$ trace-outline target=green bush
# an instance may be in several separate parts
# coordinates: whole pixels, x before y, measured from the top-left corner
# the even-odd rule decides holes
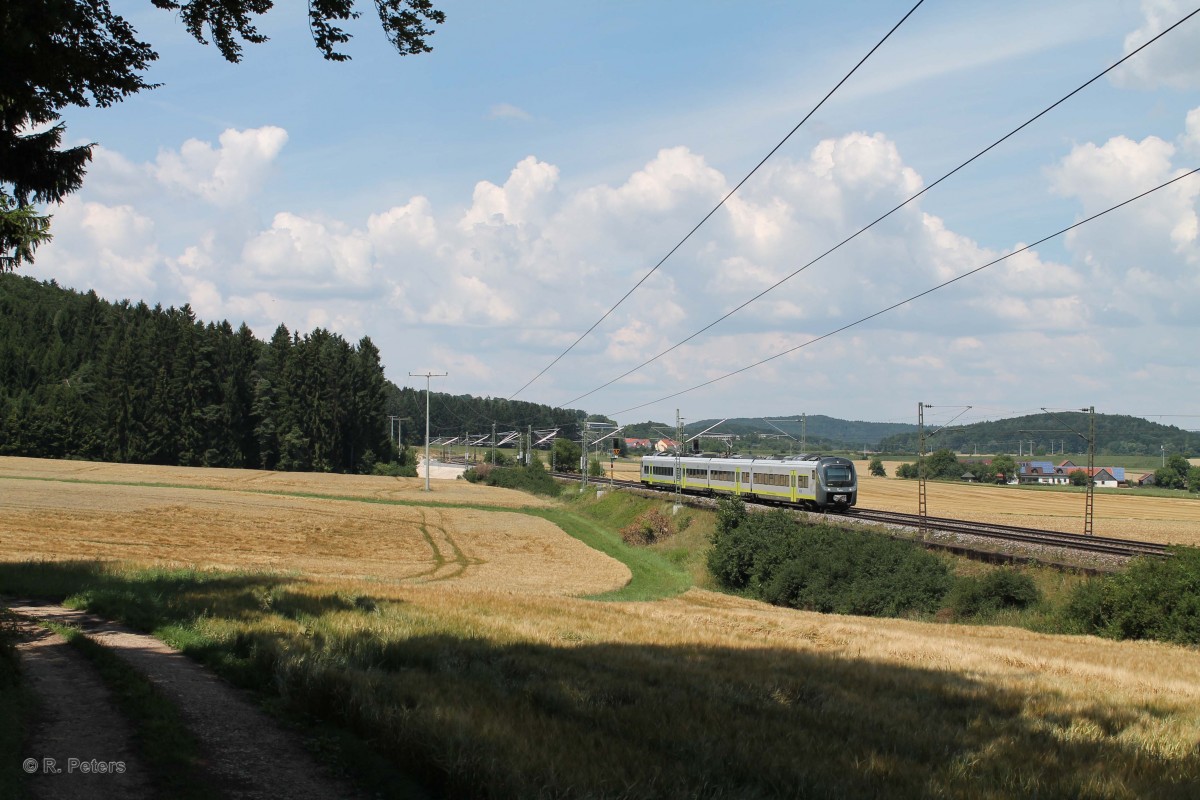
[[[708,569],[723,588],[743,592],[773,604],[821,612],[884,616],[935,611],[954,582],[944,561],[910,543],[871,533],[849,531],[826,525],[801,524],[785,511],[748,515],[740,501],[722,500],[718,507],[718,521],[708,558]]]
[[[1006,609],[1024,609],[1036,603],[1042,598],[1040,592],[1031,577],[1015,570],[1006,568],[993,571],[980,578],[966,577],[958,579],[948,597],[948,605],[959,617],[971,617]]]
[[[463,472],[462,477],[470,482],[519,490],[552,497],[556,497],[561,493],[562,487],[545,469],[540,460],[534,459],[530,466],[506,467],[492,467],[484,463]]]
[[[1188,645],[1200,644],[1200,548],[1177,546],[1170,548],[1171,558],[1135,558],[1125,572],[1089,582],[1077,588],[1068,599],[1063,614],[1068,625],[1084,632],[1116,639],[1151,639]]]
[[[371,475],[394,477],[417,477],[417,471],[415,465],[396,463],[394,462],[390,463],[376,462],[371,470]]]

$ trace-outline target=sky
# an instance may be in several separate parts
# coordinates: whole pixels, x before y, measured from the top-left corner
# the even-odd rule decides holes
[[[435,2],[447,14],[425,55],[400,57],[384,38],[367,2],[341,65],[320,59],[300,5],[284,2],[257,23],[270,42],[249,46],[236,66],[189,37],[175,16],[140,0],[112,1],[159,54],[145,79],[162,85],[109,108],[66,111],[68,143],[98,143],[84,188],[51,210],[54,239],[22,273],[109,298],[191,307],[202,320],[245,322],[264,340],[282,323],[301,334],[323,326],[354,342],[369,335],[395,384],[425,387],[408,373],[445,372],[433,389],[587,409],[625,423],[814,414],[875,421],[915,422],[918,401],[931,405],[926,424],[967,411],[960,422],[1087,406],[1200,430],[1200,174],[861,324],[833,333],[1200,166],[1200,14],[873,228],[702,334],[608,386],[602,386],[691,336],[854,234],[1194,9],[1176,0],[981,3],[929,0],[650,277],[650,271],[770,152],[912,6],[912,2],[801,3],[778,0]],[[528,384],[644,278],[645,282],[540,378]]]

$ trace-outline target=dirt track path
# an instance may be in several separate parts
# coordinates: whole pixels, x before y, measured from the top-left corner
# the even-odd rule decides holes
[[[76,626],[148,677],[163,694],[177,705],[188,726],[204,747],[209,769],[230,799],[253,800],[282,797],[291,800],[323,800],[360,797],[353,789],[325,775],[295,737],[280,728],[242,694],[199,665],[157,639],[82,612],[32,601],[13,601],[8,604],[13,612],[30,619],[43,619]],[[61,721],[69,729],[86,731],[92,743],[79,750],[89,757],[101,758],[103,748],[111,742],[110,731],[116,712],[85,705],[70,708],[69,716]],[[49,673],[48,660],[36,658],[28,663],[28,673],[36,689]],[[89,790],[81,794],[51,794],[44,797],[117,797],[106,780],[102,788],[88,783]],[[137,790],[127,797],[150,797],[148,786]],[[64,746],[54,745],[53,749],[67,755]],[[75,662],[83,673],[88,665]]]
[[[137,757],[130,727],[116,709],[110,693],[88,661],[62,637],[28,620],[17,624],[23,636],[17,648],[30,688],[38,700],[39,717],[24,757],[35,761],[31,768],[30,789],[33,797],[43,800],[91,800],[100,796],[117,800],[134,800],[151,796],[151,786],[144,768]],[[105,763],[105,772],[92,772],[92,760]],[[88,763],[86,774],[69,759]],[[113,772],[108,772],[109,764],[120,764]],[[46,759],[55,759],[52,766]]]

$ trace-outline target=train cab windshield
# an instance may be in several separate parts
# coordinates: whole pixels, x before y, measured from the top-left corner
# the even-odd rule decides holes
[[[852,474],[849,466],[841,465],[826,465],[824,472],[827,485],[850,485],[852,482]]]

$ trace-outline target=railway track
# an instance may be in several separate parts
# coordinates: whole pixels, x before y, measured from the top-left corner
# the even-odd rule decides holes
[[[1147,555],[1163,557],[1169,555],[1165,545],[1134,540],[1084,535],[1065,532],[926,516],[924,527],[928,530],[981,537],[1040,547],[1053,547],[1106,555],[1129,557]],[[850,518],[920,529],[921,523],[919,515],[859,508],[853,508],[845,514]]]
[[[1165,557],[1169,554],[1165,545],[1135,540],[1083,535],[1066,532],[927,516],[923,527],[929,531],[977,537],[1034,547],[1049,547],[1101,555],[1121,557],[1150,556]],[[862,508],[852,508],[847,511],[830,513],[844,518],[918,529],[922,527],[919,515]],[[612,480],[605,478],[590,478],[588,482],[599,488],[631,488],[670,495],[671,490],[645,486],[638,481]],[[794,508],[791,504],[759,500],[750,501],[757,505]],[[565,473],[553,473],[556,478],[578,481],[578,476]],[[704,496],[684,493],[689,500],[709,500]]]

